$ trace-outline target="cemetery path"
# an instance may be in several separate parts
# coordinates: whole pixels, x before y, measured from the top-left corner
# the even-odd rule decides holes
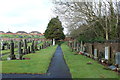
[[[34,80],[34,78],[68,78],[71,79],[71,75],[69,71],[69,69],[66,63],[65,62],[63,55],[63,54],[62,50],[60,46],[58,46],[54,55],[51,61],[51,63],[48,69],[48,72],[45,74],[2,74],[2,76],[3,80],[6,78],[33,78],[33,79]]]
[[[60,46],[58,46],[54,55],[51,62],[50,66],[48,70],[48,74],[50,75],[47,75],[51,78],[71,78],[71,73],[70,75],[69,69],[66,63],[65,62],[63,55],[62,50]]]

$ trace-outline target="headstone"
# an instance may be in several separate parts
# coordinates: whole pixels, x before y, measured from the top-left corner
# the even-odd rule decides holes
[[[115,63],[119,65],[120,68],[120,52],[117,52],[115,56]]]
[[[77,53],[79,50],[79,43],[77,43]]]
[[[53,39],[53,45],[55,45],[55,39]]]
[[[38,50],[37,45],[37,41],[35,44],[35,50],[37,51]]]
[[[28,54],[27,49],[27,41],[28,40],[24,39],[24,53],[27,54]]]
[[[94,55],[94,45],[93,44],[89,44],[89,48],[88,49],[90,54],[93,55]]]
[[[74,40],[74,51],[76,51],[76,42]]]
[[[11,60],[11,58],[9,57],[7,57],[7,60]]]
[[[11,41],[10,46],[10,55],[9,56],[11,60],[16,59],[14,53],[14,43],[15,42]]]
[[[94,57],[95,59],[99,57],[98,56],[97,49],[94,49]]]
[[[29,45],[28,49],[28,53],[32,52],[31,51],[30,49],[31,49]]]
[[[110,52],[110,47],[108,46],[109,47],[105,47],[105,59],[108,60],[109,60]]]
[[[19,55],[18,56],[17,55],[18,59],[22,59],[22,55],[23,57],[21,46],[22,48],[21,42],[19,42],[18,45],[18,51]]]
[[[83,51],[83,41],[81,41],[80,47],[80,51]]]
[[[39,50],[41,50],[41,46],[39,46]]]
[[[34,44],[34,39],[31,46],[31,52],[34,53],[35,53]]]

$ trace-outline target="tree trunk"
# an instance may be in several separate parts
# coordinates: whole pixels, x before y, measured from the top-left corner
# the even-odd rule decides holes
[[[106,40],[108,40],[109,39],[108,30],[106,30]]]

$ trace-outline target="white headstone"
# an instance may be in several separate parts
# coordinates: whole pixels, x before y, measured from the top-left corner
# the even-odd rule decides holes
[[[99,57],[97,55],[97,49],[94,49],[94,58],[95,58]]]
[[[109,57],[109,47],[105,47],[105,59],[107,59],[108,61]]]
[[[53,39],[53,45],[55,45],[55,39]]]
[[[7,60],[11,60],[11,58],[9,57],[7,57]]]

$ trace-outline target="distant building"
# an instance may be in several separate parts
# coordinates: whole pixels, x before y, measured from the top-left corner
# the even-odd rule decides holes
[[[6,33],[4,31],[0,31],[0,33]]]
[[[34,31],[30,32],[30,34],[41,34],[41,33],[37,31]]]
[[[27,34],[27,32],[23,31],[19,31],[15,33],[19,34]]]

